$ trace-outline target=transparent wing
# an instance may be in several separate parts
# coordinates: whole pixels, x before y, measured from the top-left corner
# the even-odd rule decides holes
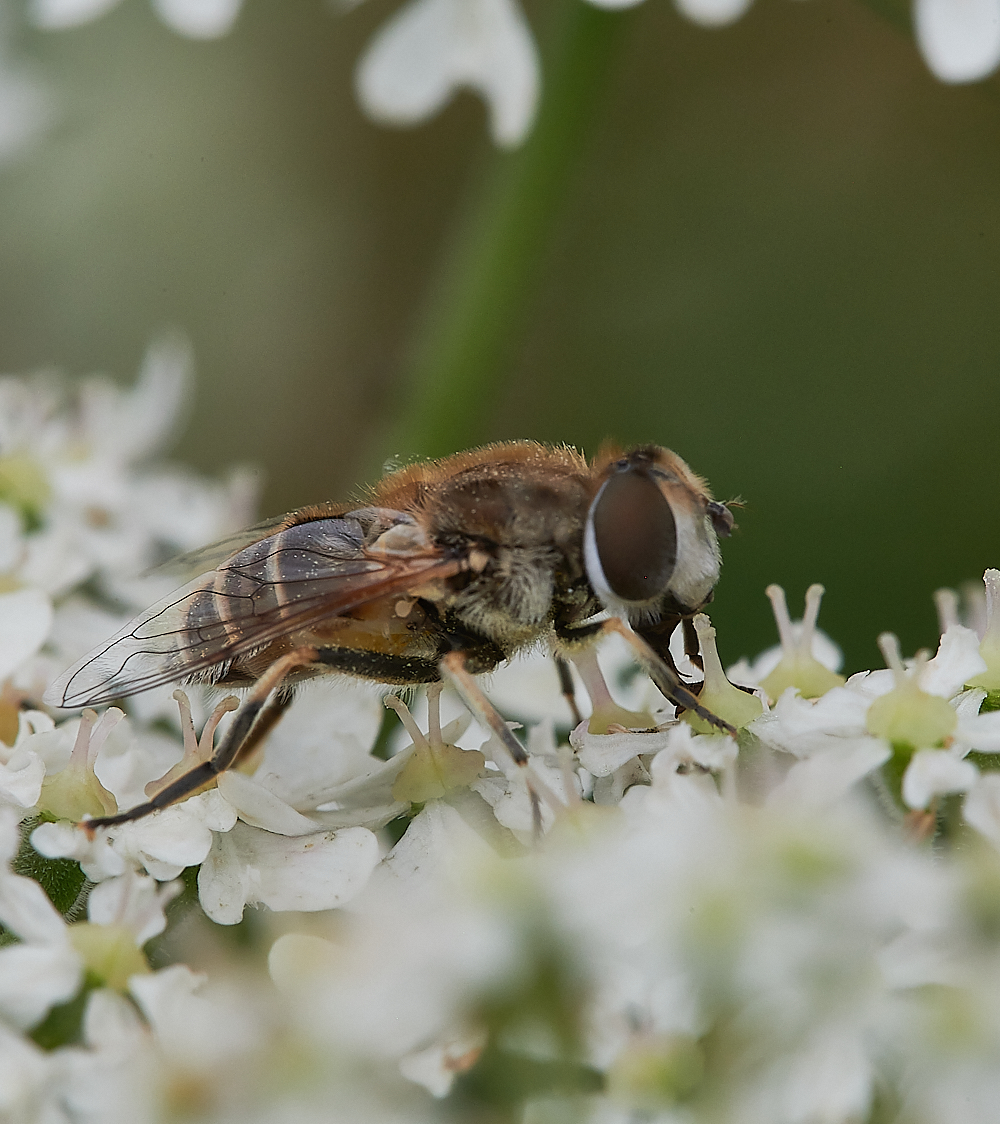
[[[267,519],[247,528],[232,533],[212,543],[169,559],[148,571],[152,574],[171,576],[180,581],[192,579],[216,568],[250,545],[272,536],[282,529],[291,525],[347,514],[351,511],[351,505],[330,503],[303,509]],[[300,517],[308,512],[308,520]]]
[[[120,633],[82,659],[51,685],[44,698],[49,705],[71,708],[95,706],[188,676],[321,620],[345,612],[379,598],[459,573],[464,567],[463,559],[446,555],[416,535],[410,551],[374,552],[361,512],[351,515],[298,524],[242,549],[217,570],[205,573],[134,618]],[[394,513],[401,522],[409,518]]]
[[[151,568],[148,574],[169,576],[179,580],[192,579],[213,570],[245,548],[277,533],[282,527],[287,516],[279,516],[259,523],[251,527],[230,534],[221,539],[191,551],[170,558],[166,561]]]

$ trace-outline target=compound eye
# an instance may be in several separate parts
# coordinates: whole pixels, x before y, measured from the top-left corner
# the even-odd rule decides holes
[[[677,549],[675,520],[669,503],[655,483],[645,474],[632,470],[612,475],[602,488],[592,506],[587,546],[588,570],[593,570],[592,561],[598,561],[600,574],[590,573],[598,593],[609,592],[622,601],[641,602],[652,600],[664,592],[674,571]]]

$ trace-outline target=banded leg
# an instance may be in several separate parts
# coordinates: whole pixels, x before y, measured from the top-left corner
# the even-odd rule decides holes
[[[245,763],[278,723],[294,699],[293,690],[285,686],[279,685],[253,724],[229,767],[234,768]]]
[[[162,789],[146,802],[116,815],[85,820],[82,825],[90,832],[99,827],[113,826],[136,820],[180,801],[229,768],[243,755],[243,748],[259,715],[264,719],[268,713],[261,714],[271,693],[281,686],[286,677],[296,669],[317,662],[318,654],[315,648],[300,648],[275,661],[254,686],[236,714],[226,734],[210,759],[193,768]],[[267,729],[271,728],[285,707],[286,702],[268,722]]]
[[[556,653],[553,657],[559,679],[561,691],[568,704],[572,717],[574,729],[584,720],[576,703],[575,687],[570,666],[567,660]]]
[[[536,835],[541,836],[542,824],[539,797],[543,798],[553,811],[561,810],[565,805],[537,775],[532,768],[526,751],[502,717],[481,690],[473,675],[466,669],[466,653],[454,650],[443,657],[440,665],[442,674],[454,687],[467,707],[481,723],[491,729],[506,750],[513,764],[523,771],[532,809],[532,816]]]

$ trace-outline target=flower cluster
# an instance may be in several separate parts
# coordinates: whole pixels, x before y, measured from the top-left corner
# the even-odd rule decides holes
[[[709,708],[740,730],[736,740],[672,709],[632,664],[620,639],[578,660],[576,728],[546,652],[515,660],[486,683],[494,702],[522,728],[530,765],[520,771],[450,693],[433,687],[409,702],[344,680],[305,688],[258,755],[186,801],[132,823],[89,833],[79,822],[137,804],[209,752],[236,704],[195,689],[137,696],[128,707],[65,717],[40,705],[46,683],[163,587],[141,571],[165,556],[250,522],[252,491],[244,474],[216,485],[155,463],[185,394],[188,356],[175,341],[155,346],[132,390],[89,379],[73,395],[51,379],[0,380],[0,1118],[17,1122],[189,1120],[430,1122],[437,1119],[758,1124],[845,1124],[892,1119],[967,1124],[995,1118],[1000,1045],[1000,571],[988,570],[979,631],[960,622],[956,598],[942,595],[939,649],[904,662],[890,633],[879,638],[888,667],[843,678],[838,648],[816,628],[823,588],[809,588],[803,620],[792,622],[781,589],[770,587],[781,645],[723,671],[710,621],[696,617],[703,672],[677,647],[673,659]]]
[[[407,0],[378,31],[359,62],[356,75],[357,94],[363,108],[374,120],[400,125],[422,122],[439,111],[459,88],[469,88],[483,97],[489,109],[490,129],[495,144],[506,147],[519,144],[531,129],[541,89],[540,59],[531,29],[517,0]],[[913,18],[917,42],[930,69],[943,82],[958,83],[975,81],[990,75],[1000,64],[1000,13],[996,0],[914,0]],[[196,38],[213,38],[228,33],[239,13],[242,0],[152,0],[157,14],[179,33]],[[31,0],[33,22],[42,28],[59,29],[82,24],[110,10],[119,0]],[[680,13],[705,27],[721,27],[742,17],[752,0],[676,0]],[[637,6],[643,0],[586,0],[601,9],[618,10]],[[355,7],[361,0],[340,0],[343,8]]]

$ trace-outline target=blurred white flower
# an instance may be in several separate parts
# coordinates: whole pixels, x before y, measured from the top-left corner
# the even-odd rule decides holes
[[[913,14],[917,43],[929,68],[937,78],[950,83],[972,82],[987,77],[1000,65],[1000,3],[996,0],[914,0]],[[740,18],[749,8],[753,0],[675,0],[676,7],[684,16],[706,27],[723,26]],[[610,10],[619,10],[634,7],[644,0],[589,0],[595,6]]]
[[[0,682],[6,679],[25,661],[34,656],[48,636],[52,621],[52,608],[50,600],[41,590],[28,588],[0,595]]]
[[[947,83],[963,83],[979,80],[992,73],[1000,62],[1000,4],[995,0],[914,0],[914,19],[917,41],[927,64],[936,77]]]
[[[82,976],[82,959],[72,945],[65,921],[55,909],[40,885],[31,879],[11,873],[10,864],[17,852],[20,840],[17,815],[12,809],[0,806],[0,925],[18,938],[19,943],[0,948],[0,1019],[19,1029],[30,1027],[39,1022],[53,1005],[64,1002],[75,994]]]
[[[674,0],[679,11],[693,21],[707,27],[722,26],[732,22],[741,17],[748,9],[753,0]],[[588,0],[595,6],[610,10],[619,10],[635,6],[643,0]]]
[[[174,431],[189,392],[191,359],[186,343],[170,336],[150,347],[134,388],[123,391],[105,378],[95,377],[81,382],[73,407],[62,385],[47,379],[0,378],[0,510],[8,509],[0,525],[11,537],[0,551],[6,582],[36,587],[58,598],[93,576],[104,592],[128,606],[143,607],[163,591],[163,579],[137,583],[138,575],[171,554],[187,550],[251,520],[253,485],[246,473],[235,474],[225,487],[198,482],[186,471],[147,467]],[[67,663],[83,653],[58,651]]]
[[[531,127],[539,95],[540,73],[538,54],[531,31],[517,0],[410,0],[378,31],[358,64],[355,87],[362,106],[374,120],[403,125],[421,122],[438,112],[461,86],[471,88],[485,99],[490,113],[490,130],[495,143],[504,147],[520,144]]]
[[[949,751],[925,749],[914,754],[904,774],[902,785],[902,795],[905,802],[911,809],[925,809],[935,797],[954,792],[966,792],[974,785],[980,772],[972,763],[959,759]]]
[[[7,163],[23,154],[28,148],[45,130],[52,120],[52,101],[49,92],[35,76],[27,64],[12,57],[7,45],[11,38],[12,24],[18,9],[16,5],[4,2],[0,7],[0,164]]]
[[[153,7],[159,17],[175,31],[190,38],[203,39],[216,38],[226,34],[234,24],[242,5],[242,0],[153,0]],[[61,30],[81,25],[101,17],[117,5],[120,0],[30,0],[29,15],[35,25],[47,30]]]
[[[71,1120],[91,1123],[126,1124],[150,1119],[154,1113],[161,1075],[157,1061],[153,1037],[133,1002],[117,992],[102,988],[91,992],[87,1000],[82,1026],[81,1045],[59,1050],[47,1055],[50,1065],[46,1091],[56,1111],[68,1113]],[[61,1122],[66,1116],[54,1116]]]

